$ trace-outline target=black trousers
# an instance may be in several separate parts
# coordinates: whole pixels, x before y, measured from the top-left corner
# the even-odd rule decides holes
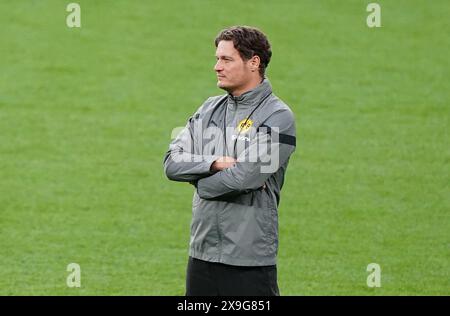
[[[277,281],[277,270],[276,265],[266,266],[248,267],[227,265],[221,263],[209,262],[189,257],[186,280],[186,296],[279,296],[279,291]]]

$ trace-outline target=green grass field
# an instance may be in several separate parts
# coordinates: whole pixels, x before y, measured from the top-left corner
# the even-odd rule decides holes
[[[166,180],[161,163],[174,127],[181,126],[208,96],[224,93],[215,86],[213,37],[224,27],[239,24],[258,26],[267,34],[273,47],[273,58],[267,72],[276,94],[295,110],[299,145],[290,163],[280,206],[279,286],[282,295],[450,295],[449,86],[450,77],[449,4],[448,0],[380,0],[382,28],[367,28],[367,1],[310,0],[306,1],[80,1],[82,28],[66,27],[66,6],[70,1],[27,1],[0,1],[0,295],[184,295],[193,187]],[[81,289],[66,286],[67,264],[74,262],[81,265]],[[381,265],[381,288],[369,288],[366,284],[368,263]]]

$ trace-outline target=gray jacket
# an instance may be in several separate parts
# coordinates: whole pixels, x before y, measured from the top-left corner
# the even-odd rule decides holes
[[[185,127],[171,143],[164,159],[164,172],[170,180],[188,182],[194,185],[196,189],[193,196],[190,247],[189,256],[203,260],[241,266],[275,265],[278,248],[278,207],[285,174],[290,156],[295,151],[296,135],[294,116],[289,107],[273,94],[269,80],[266,77],[260,85],[238,97],[234,97],[230,94],[208,98],[204,103],[189,119]],[[212,163],[221,156],[234,156],[238,162],[232,167],[213,174],[210,169]],[[225,123],[226,136],[222,135]]]

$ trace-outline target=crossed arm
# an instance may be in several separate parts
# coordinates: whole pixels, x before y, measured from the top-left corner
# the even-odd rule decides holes
[[[214,199],[226,195],[237,195],[259,189],[265,185],[265,181],[278,169],[267,172],[262,172],[262,161],[267,161],[276,158],[279,167],[283,165],[295,149],[295,136],[286,135],[294,139],[294,143],[283,141],[282,137],[276,137],[278,141],[273,141],[272,134],[265,132],[258,134],[248,147],[238,158],[202,155],[194,155],[194,145],[191,127],[189,121],[186,127],[170,145],[164,159],[164,169],[168,178],[175,181],[189,182],[196,186],[198,195],[204,199]],[[272,120],[272,126],[283,125],[283,130],[291,134],[295,135],[295,125],[291,113],[282,112]],[[249,151],[256,150],[261,146],[261,142],[269,144],[270,150],[257,153],[257,160],[253,162],[246,161]],[[283,120],[284,125],[278,121]]]

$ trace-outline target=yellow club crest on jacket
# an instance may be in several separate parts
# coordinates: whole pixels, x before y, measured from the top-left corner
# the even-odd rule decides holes
[[[239,132],[244,133],[248,131],[251,127],[253,123],[253,121],[249,119],[243,119],[243,120],[239,122],[237,128]]]

